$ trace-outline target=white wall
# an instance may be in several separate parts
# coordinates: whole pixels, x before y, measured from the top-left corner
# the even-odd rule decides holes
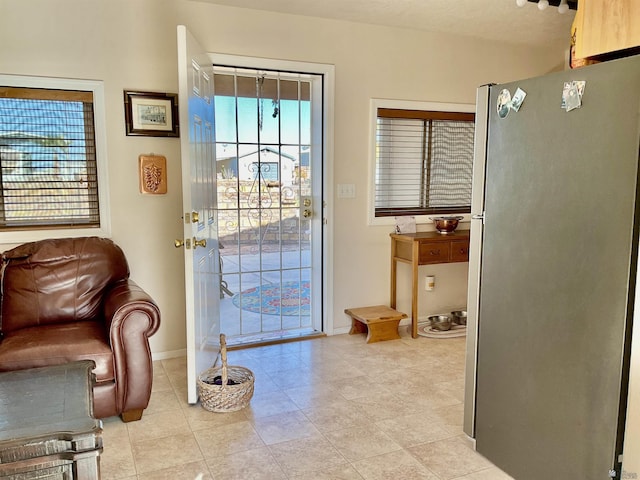
[[[176,25],[184,23],[210,52],[335,64],[336,71],[335,150],[333,160],[334,182],[356,184],[356,199],[327,199],[334,202],[333,232],[334,268],[334,325],[339,329],[348,326],[344,308],[388,302],[389,277],[389,227],[367,227],[368,114],[370,97],[458,103],[474,103],[476,86],[492,81],[501,82],[544,73],[564,63],[563,52],[528,49],[460,37],[240,9],[183,0],[0,0],[0,73],[98,79],[105,82],[107,138],[113,239],[122,246],[131,264],[132,277],[159,302],[162,313],[162,326],[150,342],[155,355],[179,351],[185,347],[182,251],[174,248],[173,239],[181,237],[181,193],[179,139],[125,136],[123,89],[177,92]],[[435,292],[422,295],[421,313],[438,309],[465,303],[466,269],[463,265],[433,267],[439,283]],[[161,196],[143,196],[138,192],[137,155],[152,153],[168,157],[168,194]],[[400,295],[400,307],[407,309],[408,291]]]
[[[333,160],[334,184],[356,184],[356,199],[339,199],[333,194],[335,218],[331,219],[334,233],[334,300],[333,319],[335,328],[345,330],[350,322],[342,311],[349,307],[387,303],[389,294],[389,227],[368,227],[367,222],[367,205],[369,138],[369,107],[371,98],[395,99],[452,103],[474,103],[477,86],[490,82],[501,82],[545,73],[564,62],[564,52],[539,51],[467,38],[280,14],[215,6],[202,3],[188,2],[180,9],[181,18],[205,48],[213,52],[334,64],[336,69],[335,90],[335,150]],[[438,281],[436,291],[428,293],[421,289],[420,316],[466,304],[466,265],[421,267],[421,282],[427,273],[435,273]],[[404,270],[400,268],[398,309],[410,311],[409,272]]]
[[[4,73],[103,80],[105,88],[107,140],[113,239],[123,248],[129,260],[133,278],[157,300],[162,312],[162,329],[151,339],[153,352],[180,350],[185,344],[182,252],[173,248],[173,239],[181,236],[181,197],[179,140],[166,138],[130,137],[125,136],[123,97],[123,89],[177,92],[175,21],[169,10],[154,7],[173,6],[173,2],[137,1],[32,1],[0,0],[0,72]],[[139,193],[137,167],[139,155],[152,153],[166,155],[168,167],[168,195],[144,196]],[[3,251],[8,246],[0,245]]]
[[[347,327],[344,308],[388,302],[389,277],[389,227],[367,227],[368,114],[370,98],[380,98],[455,103],[474,103],[476,86],[490,82],[505,82],[546,73],[563,65],[565,53],[505,45],[468,38],[255,11],[180,0],[0,0],[0,73],[97,79],[105,81],[107,131],[113,239],[122,246],[131,264],[132,277],[158,301],[162,312],[162,327],[150,341],[155,356],[181,351],[185,346],[183,272],[182,251],[173,248],[173,239],[182,237],[179,139],[125,137],[123,102],[123,89],[177,92],[176,51],[176,25],[184,23],[210,52],[334,64],[336,73],[334,183],[355,183],[356,199],[327,199],[334,203],[333,233],[334,309],[332,313],[336,328]],[[429,273],[438,277],[435,292],[421,292],[421,314],[465,302],[466,265],[441,265],[421,271],[421,277]],[[143,196],[138,192],[137,155],[151,153],[166,155],[168,162],[168,194],[163,196]],[[637,357],[632,372],[632,387],[638,390],[639,375]],[[627,439],[630,444],[639,445],[640,432],[633,432]],[[639,407],[632,402],[628,410],[637,418]],[[407,308],[408,292],[400,300],[400,308]]]

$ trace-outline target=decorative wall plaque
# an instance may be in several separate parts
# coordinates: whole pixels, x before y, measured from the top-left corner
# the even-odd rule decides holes
[[[158,155],[150,154],[148,155],[139,155],[139,180],[140,192],[144,194],[167,194],[167,188],[166,157]]]

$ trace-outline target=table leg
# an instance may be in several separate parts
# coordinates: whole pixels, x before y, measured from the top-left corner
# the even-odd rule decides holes
[[[419,252],[419,242],[413,242],[412,261],[412,297],[411,320],[411,328],[412,338],[418,338],[418,274]]]
[[[85,452],[76,456],[73,466],[74,474],[73,479],[97,480],[101,479],[99,463],[99,456],[102,450],[102,449],[90,452]]]
[[[397,278],[397,261],[395,260],[396,250],[396,242],[392,237],[391,242],[391,252],[390,285],[390,308],[394,309],[396,308]]]
[[[368,326],[362,322],[353,317],[352,318],[352,325],[349,334],[366,333],[368,333]]]

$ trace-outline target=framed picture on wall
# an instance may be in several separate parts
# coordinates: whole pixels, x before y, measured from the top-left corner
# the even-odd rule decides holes
[[[178,94],[165,93],[130,91],[124,90],[124,97],[126,134],[136,136],[179,137],[178,108]]]

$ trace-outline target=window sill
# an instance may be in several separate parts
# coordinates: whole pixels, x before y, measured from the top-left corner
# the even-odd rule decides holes
[[[0,232],[0,245],[14,245],[52,238],[67,238],[91,236],[104,237],[110,237],[110,231],[103,227],[97,227],[93,228],[75,228],[53,229],[44,229],[24,230],[8,231]]]
[[[415,216],[418,231],[426,231],[435,230],[434,222],[431,219],[432,217],[449,216],[449,214],[435,214],[433,215],[425,215]],[[389,226],[394,227],[396,224],[395,217],[392,216],[388,217],[370,217],[368,224],[370,226]],[[459,216],[463,217],[459,224],[459,229],[470,229],[468,224],[471,220],[471,213],[465,214],[451,214],[451,216]]]

